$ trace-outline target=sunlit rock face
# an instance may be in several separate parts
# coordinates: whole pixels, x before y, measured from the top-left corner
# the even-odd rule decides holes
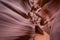
[[[27,15],[28,15],[28,13],[30,10],[31,9],[30,6],[26,0],[26,2],[23,0],[1,0],[0,3],[0,40],[33,40],[34,35],[35,31],[35,29],[34,25],[29,19]]]

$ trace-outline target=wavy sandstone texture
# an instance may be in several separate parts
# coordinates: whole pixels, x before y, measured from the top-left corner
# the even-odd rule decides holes
[[[0,40],[33,40],[33,37],[35,32],[35,28],[32,22],[30,22],[28,15],[27,17],[29,10],[30,12],[31,6],[28,1],[24,0],[0,0]]]

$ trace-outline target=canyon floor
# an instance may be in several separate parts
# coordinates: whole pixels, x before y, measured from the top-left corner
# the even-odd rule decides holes
[[[35,40],[49,40],[50,39],[49,34],[48,35],[45,31],[44,34],[45,35],[37,34],[35,36]]]

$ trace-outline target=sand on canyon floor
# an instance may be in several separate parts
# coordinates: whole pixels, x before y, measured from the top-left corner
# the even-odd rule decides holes
[[[35,40],[50,40],[50,37],[48,33],[44,32],[44,35],[38,34],[35,35]]]

